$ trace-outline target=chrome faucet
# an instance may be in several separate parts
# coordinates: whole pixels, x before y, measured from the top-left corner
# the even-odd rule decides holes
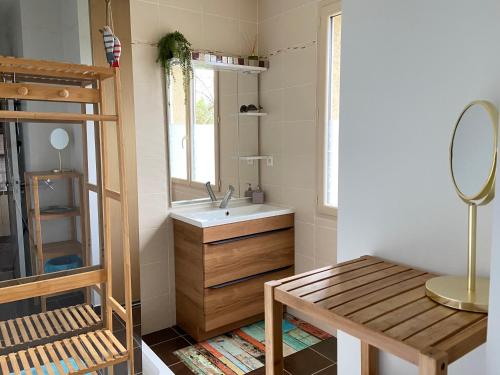
[[[205,184],[205,185],[209,196],[212,202],[216,201],[217,199],[215,195],[211,186],[211,185],[210,181]]]
[[[227,207],[228,203],[231,198],[233,193],[234,193],[235,189],[232,185],[229,185],[228,189],[224,195],[224,196],[220,204],[219,208],[221,208],[223,209]]]

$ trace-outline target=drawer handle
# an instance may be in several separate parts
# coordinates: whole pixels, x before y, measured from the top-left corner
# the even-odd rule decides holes
[[[291,268],[293,266],[287,266],[273,270],[264,272],[250,276],[245,277],[231,281],[216,285],[208,287],[208,289],[219,289],[233,285],[237,284],[263,276],[269,274],[277,272]]]
[[[273,234],[277,232],[286,231],[291,229],[293,228],[289,227],[287,228],[283,228],[270,231],[247,235],[236,237],[228,239],[221,240],[208,243],[208,245],[218,245],[225,244],[247,239],[261,237]]]

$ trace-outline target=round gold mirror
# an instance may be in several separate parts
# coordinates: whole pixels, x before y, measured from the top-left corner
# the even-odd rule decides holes
[[[469,215],[468,234],[468,270],[467,277],[447,276],[439,277],[428,280],[426,284],[426,292],[429,297],[442,304],[455,308],[469,311],[488,312],[489,279],[476,277],[476,236],[477,206],[486,204],[492,200],[494,196],[495,174],[497,159],[498,127],[498,111],[492,103],[485,101],[474,101],[467,106],[460,115],[453,132],[450,148],[450,166],[453,183],[459,196],[468,206]]]

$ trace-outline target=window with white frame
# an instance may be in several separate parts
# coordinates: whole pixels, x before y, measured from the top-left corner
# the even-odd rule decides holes
[[[320,42],[318,55],[319,71],[321,76],[319,82],[325,82],[318,87],[320,129],[319,133],[321,146],[320,163],[318,204],[320,212],[327,214],[336,214],[338,206],[339,137],[339,114],[340,92],[340,64],[341,42],[341,14],[339,1],[332,1],[321,8],[320,17]]]
[[[182,72],[180,67],[174,66],[168,81],[168,129],[170,172],[172,180],[176,183],[186,184],[195,187],[203,188],[205,183],[209,181],[212,185],[217,186],[217,154],[216,150],[217,130],[217,105],[216,101],[217,79],[217,72],[213,70],[200,68],[194,68],[193,76],[186,101]]]

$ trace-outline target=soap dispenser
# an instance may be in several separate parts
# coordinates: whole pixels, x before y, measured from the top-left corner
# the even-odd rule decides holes
[[[257,204],[263,204],[264,202],[264,191],[262,190],[260,185],[258,185],[257,189],[252,192],[252,203]]]
[[[248,187],[249,188],[245,191],[244,196],[247,197],[252,198],[253,191],[252,188],[251,183],[247,183]]]

